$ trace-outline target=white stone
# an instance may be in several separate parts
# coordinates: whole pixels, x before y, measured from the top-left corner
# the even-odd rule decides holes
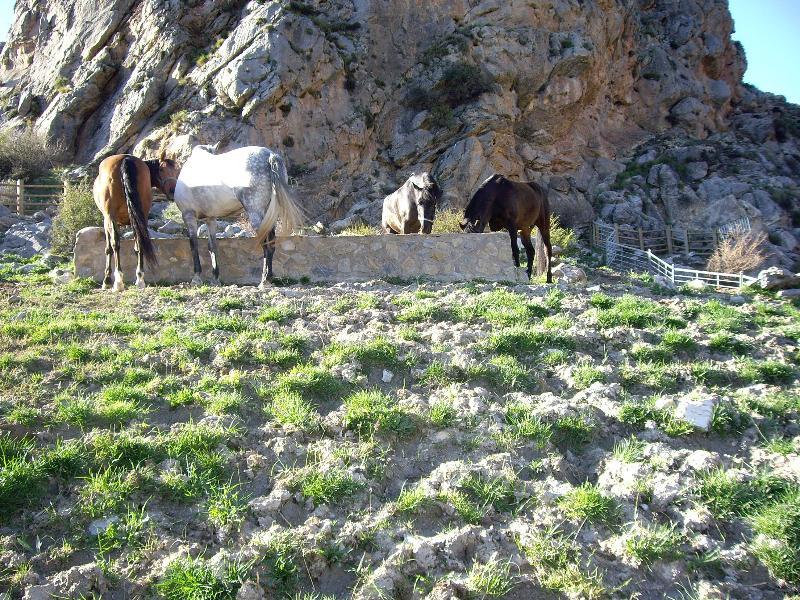
[[[710,428],[715,401],[714,398],[707,397],[705,398],[684,398],[679,400],[676,409],[676,416],[681,419],[686,421],[696,428],[707,432]]]
[[[394,373],[388,370],[383,370],[382,377],[382,381],[385,383],[390,383],[394,377]]]
[[[95,537],[106,532],[112,524],[119,522],[119,517],[115,516],[111,516],[109,517],[95,520],[90,523],[87,528],[87,532],[91,537]]]

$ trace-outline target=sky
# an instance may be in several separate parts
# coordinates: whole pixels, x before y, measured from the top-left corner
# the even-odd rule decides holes
[[[800,0],[729,0],[730,8],[734,18],[736,31],[734,38],[744,44],[749,66],[744,80],[763,90],[783,95],[790,101],[800,104],[800,70],[797,63],[800,58]],[[14,0],[0,0],[0,41],[5,41],[13,16]]]

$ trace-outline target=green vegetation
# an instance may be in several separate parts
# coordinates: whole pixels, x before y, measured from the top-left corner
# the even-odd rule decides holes
[[[59,212],[53,220],[51,235],[53,253],[64,256],[71,256],[75,242],[77,232],[86,227],[93,226],[102,226],[103,220],[102,215],[94,202],[91,185],[87,182],[66,183],[60,203]]]
[[[575,488],[559,499],[559,506],[569,518],[576,520],[585,520],[595,523],[611,523],[617,520],[618,508],[614,500],[603,495],[597,487],[587,482],[579,487]]]

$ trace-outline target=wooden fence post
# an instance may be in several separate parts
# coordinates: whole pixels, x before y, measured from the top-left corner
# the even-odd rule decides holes
[[[689,256],[690,252],[689,241],[689,229],[687,228],[684,233],[685,252],[685,256]]]
[[[24,196],[25,192],[24,187],[24,182],[19,178],[16,183],[17,187],[17,196],[16,198],[17,212],[19,216],[24,216],[25,212],[25,201]]]
[[[673,235],[671,226],[667,225],[665,230],[667,246],[668,255],[672,256],[673,252]]]
[[[640,250],[644,251],[645,249],[643,233],[641,226],[638,229],[638,234],[639,240]]]
[[[619,243],[620,238],[619,237],[619,225],[617,224],[614,225],[615,242],[618,243]]]

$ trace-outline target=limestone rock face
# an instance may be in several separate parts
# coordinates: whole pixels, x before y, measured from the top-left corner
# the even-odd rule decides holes
[[[307,0],[299,2],[280,0],[19,0],[9,40],[0,56],[0,99],[7,128],[31,122],[39,133],[67,145],[77,163],[92,163],[117,150],[152,155],[162,148],[184,158],[194,144],[222,141],[222,149],[257,143],[278,150],[287,157],[307,213],[333,221],[358,213],[373,215],[372,207],[414,171],[430,170],[445,190],[444,203],[462,207],[478,184],[493,172],[550,183],[553,204],[567,224],[593,219],[598,185],[626,168],[615,159],[633,146],[669,129],[702,139],[727,129],[743,94],[744,53],[730,38],[733,25],[725,0],[640,0],[635,2],[616,0],[526,2],[503,0],[435,0],[422,4],[408,0]],[[756,140],[769,137],[773,120],[744,119],[743,125]],[[692,180],[703,179],[702,156],[690,170]],[[673,204],[680,201],[680,191],[666,190]],[[657,180],[669,189],[669,174],[661,172]]]

